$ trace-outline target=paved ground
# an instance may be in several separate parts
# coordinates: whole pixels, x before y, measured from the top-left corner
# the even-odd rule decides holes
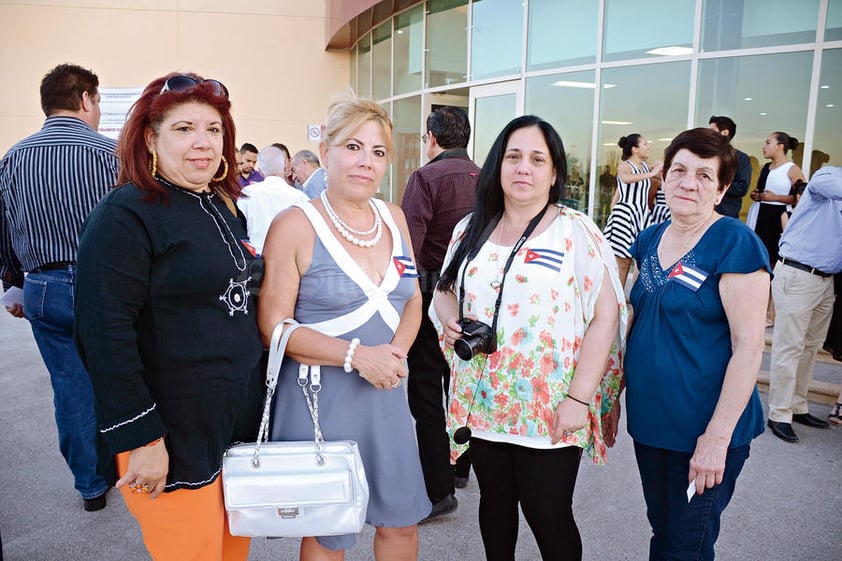
[[[0,312],[0,524],[6,561],[130,561],[147,559],[138,528],[116,492],[109,494],[109,507],[97,513],[85,513],[57,447],[49,381],[26,322]],[[834,561],[842,560],[842,427],[818,430],[795,426],[802,442],[794,445],[784,443],[767,432],[754,442],[751,456],[738,483],[735,497],[725,514],[717,551],[719,560]],[[629,437],[623,432],[605,467],[597,467],[583,460],[574,504],[582,534],[586,561],[647,559],[648,526]],[[456,513],[420,527],[420,560],[470,561],[484,559],[477,524],[478,490],[473,476],[467,488],[458,492],[460,506]],[[272,540],[253,540],[250,561],[297,560],[297,539]],[[541,559],[528,528],[523,524],[517,559],[524,561]],[[350,561],[372,559],[370,529],[362,535],[359,545],[345,557]],[[816,378],[837,384],[842,376],[842,368],[836,363],[821,362]],[[831,407],[813,403],[811,412],[825,418]],[[535,485],[552,485],[553,481],[535,481]]]

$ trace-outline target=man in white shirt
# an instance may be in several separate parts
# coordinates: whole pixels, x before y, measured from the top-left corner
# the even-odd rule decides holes
[[[310,198],[314,198],[319,196],[326,186],[326,170],[320,166],[320,162],[318,156],[313,152],[309,150],[301,150],[295,154],[292,160],[292,170],[296,181],[300,183],[303,192]]]
[[[308,197],[287,183],[284,178],[286,162],[286,158],[282,150],[274,146],[267,146],[259,151],[257,158],[258,165],[264,175],[264,180],[253,183],[243,188],[241,197],[237,200],[237,205],[246,218],[249,238],[257,253],[261,255],[266,235],[273,219],[280,212],[297,202],[306,202]]]

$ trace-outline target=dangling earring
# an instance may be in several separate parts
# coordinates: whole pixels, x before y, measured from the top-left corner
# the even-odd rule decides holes
[[[222,157],[222,162],[224,166],[224,170],[220,177],[215,177],[211,180],[214,182],[221,182],[227,177],[229,169],[226,158],[222,154],[221,159]]]
[[[154,149],[151,153],[151,160],[149,165],[150,171],[152,176],[155,177],[157,172],[157,154],[155,150]]]

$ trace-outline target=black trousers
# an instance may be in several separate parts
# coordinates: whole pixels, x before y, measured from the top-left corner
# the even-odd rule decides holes
[[[438,344],[438,335],[426,312],[432,300],[432,292],[422,291],[423,307],[422,321],[418,335],[408,353],[408,398],[410,410],[416,422],[416,431],[420,458],[428,495],[432,502],[437,502],[454,492],[454,473],[450,463],[449,437],[445,429],[446,413],[445,409],[446,397],[450,380],[449,367],[442,354]]]
[[[534,449],[506,443],[500,443],[471,438],[471,458],[480,490],[479,524],[487,561],[514,561],[519,525],[518,505],[535,537],[543,561],[580,561],[582,556],[582,541],[572,513],[572,501],[582,450],[579,446],[554,449]]]

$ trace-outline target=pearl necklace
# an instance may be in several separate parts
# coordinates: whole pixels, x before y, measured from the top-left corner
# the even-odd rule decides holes
[[[359,231],[352,228],[341,219],[330,204],[328,199],[326,190],[323,190],[320,196],[327,214],[337,231],[349,242],[359,247],[370,248],[378,244],[382,237],[382,220],[373,200],[369,199],[368,204],[374,215],[374,225],[367,231]],[[359,236],[366,236],[374,234],[373,238],[369,240],[362,240]]]

